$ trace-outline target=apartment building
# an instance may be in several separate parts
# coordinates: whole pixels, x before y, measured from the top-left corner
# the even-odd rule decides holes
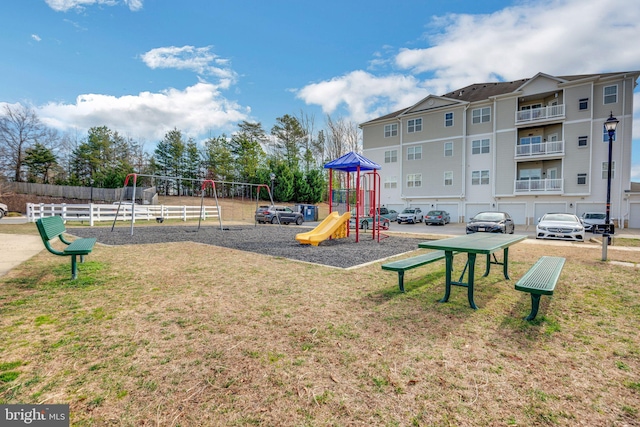
[[[547,212],[571,212],[579,215],[588,211],[605,211],[606,200],[609,138],[603,124],[611,114],[619,120],[612,149],[611,215],[621,227],[640,228],[640,194],[632,189],[630,180],[632,139],[633,94],[640,71],[566,76],[554,76],[542,73],[517,81],[474,84],[440,96],[429,96],[412,106],[361,124],[364,156],[381,165],[381,203],[397,210],[411,205],[426,209],[444,209],[450,213],[452,222],[463,222],[484,209],[509,212],[518,224],[534,225],[536,218]]]

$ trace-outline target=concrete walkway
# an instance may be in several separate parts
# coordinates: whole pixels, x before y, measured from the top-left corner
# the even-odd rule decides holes
[[[0,251],[2,251],[0,258],[0,277],[4,276],[13,268],[24,262],[45,249],[41,238],[37,236],[14,234],[0,234]]]

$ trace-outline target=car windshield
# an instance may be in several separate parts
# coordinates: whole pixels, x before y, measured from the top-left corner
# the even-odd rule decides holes
[[[474,219],[476,221],[502,221],[504,218],[504,214],[500,213],[492,212],[483,212],[485,213],[480,213],[475,216]]]
[[[588,213],[583,217],[586,219],[604,219],[606,218],[606,214],[602,213]]]
[[[576,218],[572,215],[564,214],[548,214],[543,217],[542,221],[552,221],[571,222],[576,222]]]
[[[415,209],[404,209],[402,213],[415,213]]]

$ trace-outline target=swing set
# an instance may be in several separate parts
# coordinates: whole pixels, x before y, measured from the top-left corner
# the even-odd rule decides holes
[[[221,210],[218,198],[218,191],[216,185],[225,185],[249,187],[251,200],[253,199],[253,190],[255,187],[256,193],[256,209],[257,211],[260,195],[260,191],[265,188],[272,206],[274,203],[269,185],[265,184],[258,184],[224,181],[216,181],[209,179],[196,179],[177,177],[131,173],[126,176],[121,194],[121,196],[111,229],[113,233],[116,221],[123,205],[131,204],[131,214],[130,235],[133,235],[135,219],[135,205],[137,181],[138,177],[143,177],[155,179],[201,182],[200,188],[201,196],[200,211],[197,231],[199,231],[201,226],[201,221],[205,216],[204,196],[209,185],[214,195],[220,231],[229,230],[223,227]],[[125,202],[125,194],[131,178],[132,178],[132,183],[131,202]],[[162,222],[163,218],[158,218],[158,222]],[[255,218],[254,220],[254,226],[256,226]],[[232,198],[235,192],[232,191]]]

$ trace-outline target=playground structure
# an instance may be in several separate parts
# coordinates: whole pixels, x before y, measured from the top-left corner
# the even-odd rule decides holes
[[[372,239],[380,241],[380,239],[388,236],[382,234],[380,216],[376,213],[380,212],[380,176],[377,172],[382,166],[354,152],[350,152],[324,165],[324,169],[329,169],[329,210],[331,214],[334,207],[339,207],[333,200],[333,171],[346,173],[346,194],[344,210],[351,214],[351,194],[352,174],[355,173],[355,192],[354,211],[352,215],[355,219],[356,242],[359,242],[359,230],[360,219],[368,213],[372,218],[373,222],[372,233]],[[350,234],[347,219],[347,236]]]
[[[178,177],[173,177],[157,175],[151,175],[131,173],[126,176],[124,183],[124,190],[128,187],[131,177],[133,190],[130,202],[125,202],[125,191],[123,191],[121,197],[111,229],[114,230],[116,221],[120,212],[121,207],[131,205],[131,217],[130,234],[133,235],[136,212],[136,189],[138,177],[145,177],[154,179],[158,179],[201,182],[200,188],[201,196],[200,212],[197,231],[199,231],[201,226],[201,222],[205,215],[204,204],[204,197],[209,184],[213,193],[218,214],[219,230],[225,230],[222,223],[222,217],[218,197],[218,191],[216,187],[216,181],[208,179],[194,179]],[[218,184],[249,186],[252,195],[254,187],[256,191],[256,210],[258,206],[260,193],[261,189],[266,189],[270,201],[273,206],[274,203],[270,188],[267,184],[256,184],[236,182],[221,181],[217,181]],[[163,218],[157,218],[158,222],[162,222]]]

